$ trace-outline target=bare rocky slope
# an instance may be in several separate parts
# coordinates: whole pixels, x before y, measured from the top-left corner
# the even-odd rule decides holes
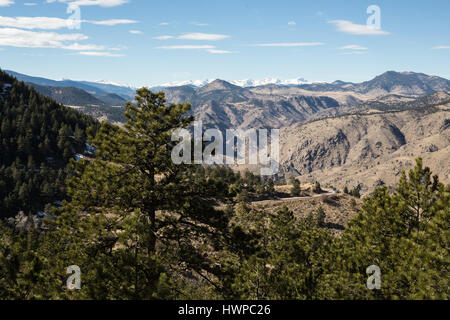
[[[336,100],[330,97],[318,95],[289,95],[255,92],[251,89],[239,87],[221,80],[216,80],[205,86],[197,89],[187,86],[177,87],[165,89],[167,100],[174,103],[188,101],[192,104],[192,113],[196,115],[197,119],[202,121],[207,125],[222,129],[235,128],[278,128],[307,120],[316,113],[323,110],[338,108],[341,104]]]
[[[170,87],[164,89],[168,101],[173,103],[189,101],[192,105],[192,113],[206,124],[222,129],[233,128],[279,128],[329,116],[335,116],[356,111],[360,112],[370,108],[385,109],[394,105],[402,106],[424,96],[440,91],[444,94],[450,91],[450,81],[439,77],[426,75],[421,73],[388,71],[371,80],[357,84],[348,82],[338,81],[331,83],[319,83],[294,86],[283,86],[273,84],[246,88],[237,86],[222,80],[216,80],[200,88],[190,86]],[[418,105],[425,105],[425,101],[419,101]]]
[[[280,162],[282,175],[289,176],[299,176],[301,180],[306,182],[319,181],[323,184],[336,187],[342,190],[346,186],[350,188],[359,187],[363,194],[370,193],[377,186],[385,184],[389,186],[396,185],[403,169],[408,169],[414,165],[414,159],[419,156],[423,158],[426,165],[446,183],[450,183],[450,102],[436,107],[419,108],[402,111],[375,112],[366,114],[357,114],[325,119],[304,124],[297,124],[281,129],[280,141],[281,155]]]

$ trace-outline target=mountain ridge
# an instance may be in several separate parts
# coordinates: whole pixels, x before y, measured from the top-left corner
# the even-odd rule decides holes
[[[433,91],[450,91],[450,80],[438,76],[409,71],[398,72],[390,70],[376,76],[370,80],[357,83],[349,82],[341,80],[336,80],[332,82],[309,82],[302,78],[283,80],[276,78],[266,78],[262,80],[230,80],[228,81],[220,79],[194,80],[175,82],[152,86],[148,88],[158,90],[175,87],[188,86],[195,88],[201,88],[207,86],[219,80],[223,83],[227,83],[242,88],[254,88],[266,86],[285,87],[296,87],[311,91],[354,91],[360,93],[374,92],[379,91],[379,95],[383,94],[394,93],[421,95],[429,93]],[[53,80],[40,77],[30,76],[13,71],[5,70],[5,72],[9,73],[21,81],[33,83],[44,86],[54,86],[75,87],[96,94],[114,93],[126,99],[133,98],[136,88],[106,81],[78,81],[66,79],[67,80]],[[403,88],[399,87],[397,83],[402,83]]]
[[[165,92],[168,103],[190,102],[192,106],[191,113],[195,115],[207,125],[213,125],[223,129],[234,127],[238,128],[267,127],[279,128],[297,123],[348,113],[360,112],[374,108],[378,110],[414,108],[406,103],[436,92],[450,93],[450,81],[440,77],[427,75],[422,73],[388,71],[364,82],[355,83],[339,80],[329,83],[302,84],[297,86],[287,86],[275,84],[269,84],[253,87],[242,87],[225,80],[217,79],[210,81],[201,87],[196,87],[188,84],[174,87],[156,88]],[[123,112],[126,100],[134,100],[130,92],[127,98],[117,92],[121,90],[130,90],[107,83],[75,82],[70,80],[58,81],[22,75],[22,79],[31,84],[35,81],[48,85],[64,86],[68,96],[48,94],[65,105],[76,106],[80,110],[102,120],[107,119],[113,122],[124,122]],[[79,99],[71,94],[77,90],[67,89],[68,85],[76,85],[87,93],[79,92]],[[424,101],[418,101],[416,107],[428,104]],[[59,92],[54,88],[46,88],[50,93]],[[88,99],[88,94],[92,94],[92,99]]]

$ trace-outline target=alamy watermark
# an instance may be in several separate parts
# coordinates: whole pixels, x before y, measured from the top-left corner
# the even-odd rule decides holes
[[[79,266],[75,265],[72,265],[67,268],[66,274],[70,274],[66,282],[66,285],[69,290],[76,290],[74,289],[80,290],[81,288],[81,270]]]
[[[171,156],[173,163],[180,164],[231,165],[242,165],[247,164],[260,166],[260,174],[263,176],[271,176],[277,174],[279,170],[279,129],[227,129],[225,135],[225,140],[222,132],[217,129],[208,129],[203,133],[202,121],[195,121],[193,136],[187,129],[181,128],[175,130],[172,135],[172,142],[179,142],[172,150]],[[204,149],[203,143],[208,143]]]
[[[381,30],[381,10],[379,6],[375,5],[371,5],[367,8],[366,13],[370,15],[367,20],[366,24],[368,28],[379,30]]]
[[[366,274],[369,275],[369,276],[367,280],[367,287],[370,291],[375,289],[380,290],[381,288],[381,271],[379,266],[375,265],[372,265],[366,268]]]
[[[69,2],[66,12],[67,13],[72,15],[67,19],[66,25],[67,23],[67,28],[72,30],[76,29],[77,30],[81,29],[81,10],[79,6],[75,4]]]

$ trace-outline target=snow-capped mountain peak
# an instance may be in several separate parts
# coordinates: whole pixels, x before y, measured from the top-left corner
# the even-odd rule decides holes
[[[273,84],[285,86],[292,86],[304,84],[311,83],[303,78],[299,78],[282,80],[278,78],[265,78],[260,80],[247,79],[239,80],[232,80],[226,81],[232,84],[242,87],[252,87]],[[171,87],[182,86],[186,85],[196,87],[202,87],[212,82],[217,79],[207,79],[205,80],[197,80],[177,81],[166,83],[159,85],[159,87]]]
[[[92,82],[106,85],[111,85],[121,87],[131,88],[135,88],[136,87],[132,85],[119,83],[111,81],[105,80],[96,80]]]
[[[242,80],[238,80],[230,81],[230,83],[243,87],[249,87],[266,85],[271,84],[290,86],[303,84],[308,83],[310,83],[303,78],[298,78],[292,79],[282,80],[278,78],[263,78],[265,79],[258,80],[248,79]]]
[[[189,86],[198,87],[202,87],[212,82],[217,79],[207,79],[205,80],[191,80],[181,81],[177,81],[166,83],[164,83],[160,85],[157,86],[159,87],[170,87],[185,86],[185,85]]]

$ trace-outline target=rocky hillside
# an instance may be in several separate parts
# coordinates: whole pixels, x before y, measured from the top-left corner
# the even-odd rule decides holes
[[[166,96],[169,102],[189,101],[193,106],[192,111],[198,119],[202,120],[205,124],[223,129],[232,128],[256,128],[267,127],[278,128],[307,120],[314,114],[322,110],[336,108],[340,106],[339,102],[332,98],[324,96],[307,96],[301,95],[289,96],[254,92],[250,89],[240,87],[221,80],[216,80],[201,88],[194,88],[187,86],[169,88],[165,89]]]
[[[327,185],[331,185],[342,190],[346,185],[350,188],[356,187],[360,188],[363,194],[371,192],[375,187],[384,184],[393,185],[398,181],[402,169],[406,169],[413,165],[415,157],[422,156],[426,165],[448,183],[450,179],[450,102],[436,107],[419,108],[395,112],[377,112],[337,117],[312,122],[304,125],[298,124],[282,129],[280,138],[281,148],[281,173],[287,176],[300,176],[300,180],[309,181],[317,180]]]
[[[207,126],[217,127],[221,129],[234,128],[259,128],[263,127],[278,128],[330,116],[335,116],[371,108],[382,109],[398,104],[402,106],[419,98],[439,91],[445,93],[450,92],[450,80],[420,73],[387,71],[371,80],[360,83],[353,83],[338,80],[330,83],[312,83],[283,85],[282,82],[253,86],[238,85],[222,80],[206,81],[200,86],[189,85],[152,88],[152,90],[165,90],[168,102],[190,102],[192,106],[192,113]],[[66,105],[77,106],[78,109],[95,117],[115,122],[124,121],[123,113],[126,100],[131,100],[133,96],[133,88],[101,82],[95,82],[64,80],[59,81],[29,76],[8,71],[19,79],[32,84],[44,94]]]
[[[361,83],[349,88],[361,93],[370,93],[378,95],[393,94],[397,94],[415,96],[426,95],[438,91],[450,91],[450,81],[446,79],[435,76],[430,76],[422,73],[389,71],[380,75],[369,81]]]
[[[382,184],[395,185],[402,170],[411,166],[415,157],[422,156],[427,164],[447,182],[450,178],[449,122],[450,81],[439,77],[426,75],[421,73],[388,71],[369,81],[358,83],[335,81],[331,83],[322,83],[291,85],[270,84],[252,87],[243,87],[221,80],[214,80],[200,87],[189,85],[164,88],[168,102],[190,102],[193,106],[191,112],[208,127],[214,127],[224,130],[230,128],[281,128],[281,176],[298,176],[307,183],[317,181],[340,188],[361,188],[362,194],[369,193],[377,186]],[[46,94],[66,104],[71,104],[72,100],[85,101],[77,109],[96,118],[113,122],[123,122],[124,101],[116,86],[110,93],[111,85],[85,82],[77,82],[77,89],[66,87],[74,81],[66,80],[60,82],[21,75],[24,80],[42,83],[42,90],[50,91]],[[98,100],[109,102],[104,104],[98,104]]]
[[[73,87],[65,87],[43,86],[34,84],[30,84],[30,86],[43,95],[53,99],[58,102],[67,106],[76,106],[99,105],[104,105],[104,102],[98,99],[92,95],[81,89]]]
[[[197,88],[190,86],[171,87],[164,89],[169,102],[190,101],[193,107],[192,113],[199,119],[212,126],[221,128],[240,127],[245,128],[258,127],[267,127],[278,128],[327,116],[338,116],[356,108],[360,111],[371,108],[386,109],[396,105],[405,109],[422,105],[434,104],[446,100],[441,96],[429,96],[428,101],[422,100],[415,102],[418,98],[439,92],[443,95],[447,95],[450,90],[450,80],[434,76],[429,76],[421,73],[389,71],[371,80],[357,84],[343,81],[337,81],[330,83],[305,84],[296,86],[286,86],[271,84],[249,88],[237,86],[222,80],[216,80],[202,87]]]

